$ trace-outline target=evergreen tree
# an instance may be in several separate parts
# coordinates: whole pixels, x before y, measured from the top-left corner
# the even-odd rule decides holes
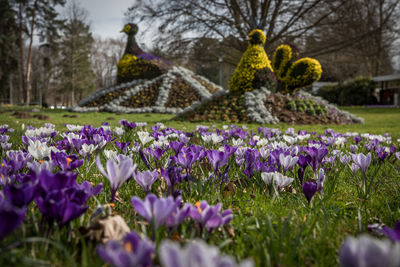
[[[20,90],[24,92],[25,96],[25,103],[29,104],[31,100],[31,83],[33,43],[34,34],[39,34],[41,40],[47,39],[48,43],[58,38],[58,30],[62,25],[64,21],[57,19],[58,14],[55,8],[58,5],[64,6],[66,0],[9,0],[14,12],[18,27],[17,33],[18,37],[19,59],[20,85]],[[26,57],[24,55],[24,42],[26,35],[28,38],[28,51]]]
[[[60,79],[62,92],[68,92],[70,96],[69,101],[71,105],[76,104],[76,97],[81,98],[93,91],[94,87],[94,75],[91,64],[90,55],[93,43],[93,39],[87,19],[87,11],[81,7],[76,2],[72,2],[68,8],[67,20],[65,28],[63,30],[63,36],[60,45],[62,60],[60,66]]]
[[[8,0],[0,0],[0,60],[0,93],[1,97],[0,101],[5,101],[10,98],[10,79],[12,79],[12,75],[17,69],[18,64],[17,59],[17,55],[13,52],[15,49],[17,37],[16,35],[17,31],[17,25],[15,21],[15,14],[10,5]]]

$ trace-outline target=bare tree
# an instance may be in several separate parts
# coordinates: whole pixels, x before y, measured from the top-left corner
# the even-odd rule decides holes
[[[115,83],[116,77],[116,67],[118,62],[122,56],[125,48],[125,41],[123,38],[117,39],[110,38],[104,39],[100,37],[95,37],[92,49],[91,58],[93,70],[95,74],[97,88],[100,88],[110,86]]]
[[[343,1],[335,1],[311,0],[307,1],[287,0],[191,0],[173,0],[169,1],[151,0],[138,0],[129,10],[127,14],[133,20],[138,23],[142,22],[151,23],[156,19],[160,21],[159,30],[162,36],[161,41],[167,43],[180,37],[184,40],[205,37],[223,40],[229,40],[230,46],[242,51],[245,49],[245,41],[250,30],[256,28],[262,29],[266,32],[268,39],[266,49],[276,46],[276,42],[284,40],[295,40],[310,32],[321,23],[332,13],[343,5]],[[315,9],[321,10],[311,20],[309,16]],[[228,36],[240,36],[240,41],[230,38]]]
[[[379,75],[384,73],[391,72],[392,68],[390,59],[395,41],[399,39],[399,30],[400,2],[397,0],[379,0],[375,1],[363,0],[348,0],[336,13],[332,13],[327,19],[325,24],[318,27],[312,34],[308,36],[305,54],[316,57],[321,60],[326,68],[336,73],[334,76],[345,78],[349,76],[365,75],[363,76]]]

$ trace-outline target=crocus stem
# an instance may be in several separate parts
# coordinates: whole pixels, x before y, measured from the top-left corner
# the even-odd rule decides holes
[[[155,219],[153,218],[151,223],[152,233],[152,241],[154,241],[155,243],[156,239],[157,230],[156,226]]]
[[[363,184],[362,184],[364,196],[366,195],[366,179],[364,171],[362,174],[363,178]]]

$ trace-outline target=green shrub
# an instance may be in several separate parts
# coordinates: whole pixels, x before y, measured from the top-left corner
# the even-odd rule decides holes
[[[356,78],[349,81],[344,84],[340,85],[329,85],[319,88],[317,95],[325,99],[329,102],[334,104],[346,106],[351,105],[365,105],[370,104],[371,100],[371,93],[374,87],[373,81],[369,78],[359,77],[361,78]]]
[[[368,78],[356,78],[344,84],[340,94],[339,99],[340,105],[346,105],[344,106],[353,105],[366,105],[370,103],[371,97],[371,93],[374,88],[374,84],[372,80]]]
[[[329,102],[332,103],[340,105],[339,104],[339,98],[342,88],[340,85],[327,85],[322,87],[318,90],[317,95],[323,98]]]
[[[292,111],[296,111],[297,110],[296,103],[294,100],[289,100],[287,103],[287,108]]]

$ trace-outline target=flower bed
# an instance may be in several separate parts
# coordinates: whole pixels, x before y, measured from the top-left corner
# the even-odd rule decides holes
[[[143,89],[136,94],[123,101],[120,105],[126,107],[139,108],[149,106],[154,106],[157,100],[159,93],[159,89],[161,85],[161,81],[158,81],[154,83]]]
[[[185,83],[183,79],[179,78],[178,78],[173,81],[171,88],[172,88],[169,93],[168,99],[165,105],[167,107],[176,107],[184,109],[185,108],[189,106],[194,102],[196,101],[200,101],[201,99],[197,92],[192,89],[187,83]]]
[[[93,95],[83,100],[76,106],[70,109],[71,111],[80,112],[105,111],[111,112],[130,113],[159,112],[157,113],[177,113],[182,111],[182,109],[201,101],[209,99],[214,93],[223,92],[224,89],[184,68],[174,66],[166,73],[155,78],[135,80],[131,82],[108,88],[100,89]]]
[[[313,262],[326,265],[359,266],[371,259],[385,266],[399,266],[399,231],[400,217],[399,202],[400,139],[396,140],[388,134],[342,133],[328,129],[322,133],[310,133],[306,129],[295,132],[292,127],[283,131],[260,126],[256,132],[232,125],[225,125],[220,129],[198,125],[195,131],[187,132],[159,124],[149,125],[122,120],[119,127],[111,127],[105,123],[99,128],[88,125],[66,125],[66,129],[56,129],[51,123],[39,128],[28,127],[22,131],[15,131],[4,124],[0,126],[0,154],[2,158],[0,169],[0,265],[5,266],[20,266],[28,262],[60,266],[81,264],[83,254],[87,265],[100,266],[105,262],[114,266],[218,266],[229,263],[229,266],[308,266]],[[226,95],[218,100],[226,101]]]

